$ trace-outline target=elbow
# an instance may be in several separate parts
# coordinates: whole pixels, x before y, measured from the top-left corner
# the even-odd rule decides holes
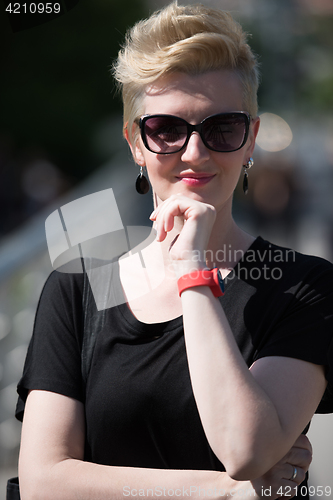
[[[49,497],[49,492],[44,491],[45,479],[45,475],[43,478],[41,474],[32,474],[28,477],[23,473],[19,475],[19,482],[20,496],[21,500],[41,500]]]
[[[41,465],[31,468],[30,466],[26,471],[24,467],[19,468],[19,480],[20,496],[21,500],[43,500],[47,499],[52,500],[58,500],[64,497],[65,490],[63,488],[67,481],[62,478],[57,476],[56,472],[57,468],[53,466],[48,466]]]
[[[228,464],[225,466],[227,474],[233,479],[237,481],[251,481],[261,476],[266,473],[268,469],[260,463],[254,459],[247,461],[243,460]]]
[[[241,447],[237,450],[233,449],[228,456],[221,458],[227,473],[231,478],[237,481],[251,481],[264,475],[269,469],[273,467],[278,460],[278,458],[270,453],[269,446],[264,446],[259,451],[257,446],[248,448]]]
[[[81,478],[80,474],[77,470],[77,466],[83,462],[76,459],[66,458],[57,462],[44,464],[40,463],[30,467],[26,464],[22,465],[19,461],[19,474],[20,492],[21,500],[59,500],[71,498],[77,498],[79,495],[77,489],[79,484],[83,484],[77,476]]]
[[[23,500],[40,500],[41,496],[40,489],[29,487],[27,488],[25,484],[23,487],[20,480],[19,490],[20,492],[20,499]]]

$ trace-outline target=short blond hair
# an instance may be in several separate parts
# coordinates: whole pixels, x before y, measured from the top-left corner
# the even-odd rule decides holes
[[[234,20],[228,12],[217,10],[200,5],[179,6],[177,0],[163,9],[154,13],[147,19],[138,22],[127,32],[125,42],[113,67],[113,74],[122,92],[124,111],[124,132],[127,127],[132,144],[137,134],[132,137],[132,131],[134,120],[143,114],[143,97],[147,85],[164,76],[179,72],[191,75],[196,75],[211,71],[224,69],[234,71],[238,76],[242,85],[244,110],[249,112],[254,118],[257,114],[257,92],[259,81],[259,76],[257,59],[247,43],[247,37],[240,24]]]

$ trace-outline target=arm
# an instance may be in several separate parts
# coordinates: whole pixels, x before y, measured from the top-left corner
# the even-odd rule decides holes
[[[224,464],[229,475],[240,480],[253,479],[267,472],[290,448],[312,417],[324,392],[326,384],[322,367],[296,359],[277,357],[269,357],[258,360],[249,371],[239,351],[219,301],[213,297],[211,290],[205,286],[183,292],[182,297],[186,346],[193,389],[202,422],[209,442],[215,453]]]
[[[168,470],[107,466],[83,462],[84,446],[84,409],[82,403],[62,395],[45,391],[33,391],[28,395],[23,423],[19,467],[21,496],[22,500],[43,500],[47,498],[51,500],[74,499],[86,500],[121,499],[128,496],[139,496],[139,490],[150,489],[149,496],[153,498],[161,497],[168,498],[167,490],[172,489],[178,497],[202,498],[203,490],[215,492],[210,498],[228,499],[231,492],[233,498],[248,498],[259,500],[262,488],[273,484],[273,492],[286,483],[286,478],[291,476],[293,468],[289,462],[298,466],[297,483],[290,483],[294,486],[302,481],[311,460],[310,444],[304,436],[281,462],[267,476],[256,481],[253,485],[249,482],[238,482],[232,479],[225,473],[213,471]],[[271,498],[278,498],[276,494]],[[253,488],[257,491],[255,495]]]
[[[209,443],[231,477],[241,480],[256,478],[264,474],[285,455],[312,417],[324,392],[326,385],[323,367],[292,358],[272,357],[258,360],[249,370],[239,350],[228,322],[220,303],[208,287],[196,287],[183,291],[182,298],[185,338],[192,385],[201,420]],[[185,223],[178,238],[170,250],[170,255],[174,262],[177,276],[205,267],[205,262],[198,262],[197,255],[204,255],[209,242],[215,219],[214,207],[182,196],[172,196],[159,206],[150,217],[157,222],[159,241],[163,242],[168,232],[173,229],[173,219],[178,216],[184,217]]]
[[[54,393],[46,391],[31,391],[27,399],[23,422],[19,466],[20,485],[22,500],[53,499],[57,500],[75,498],[82,500],[105,499],[122,499],[126,496],[123,488],[127,486],[135,490],[159,487],[189,489],[191,485],[199,485],[204,488],[213,488],[219,484],[220,473],[207,471],[181,471],[105,466],[83,461],[84,455],[84,440],[85,436],[84,409],[83,405],[76,400]]]

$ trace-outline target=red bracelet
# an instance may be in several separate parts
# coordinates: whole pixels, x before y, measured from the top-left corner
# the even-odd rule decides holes
[[[224,295],[224,282],[222,278],[221,274],[218,268],[214,268],[210,270],[197,270],[183,276],[179,278],[177,284],[178,284],[179,296],[181,296],[181,293],[186,289],[198,286],[209,286],[211,289],[215,297],[219,297]]]

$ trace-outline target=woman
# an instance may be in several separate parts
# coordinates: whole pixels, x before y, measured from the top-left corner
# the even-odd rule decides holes
[[[301,435],[320,403],[322,411],[332,411],[332,398],[326,388],[332,381],[330,344],[332,339],[332,265],[323,260],[282,249],[244,232],[234,222],[231,211],[232,197],[242,168],[250,167],[259,124],[256,101],[258,78],[256,62],[239,25],[226,13],[198,6],[180,7],[175,3],[133,27],[115,66],[115,75],[122,88],[124,104],[124,133],[141,172],[136,186],[145,192],[143,170],[145,166],[153,190],[155,209],[151,216],[158,238],[142,252],[146,267],[162,284],[141,298],[127,299],[142,286],[141,275],[123,259],[119,259],[119,276],[126,303],[108,310],[104,327],[98,334],[84,395],[81,380],[82,308],[83,276],[52,273],[43,291],[19,393],[25,404],[19,469],[22,498],[99,499],[129,496],[192,496],[272,498],[293,496],[306,475],[312,451],[306,437]],[[163,266],[157,257],[162,252]]]

